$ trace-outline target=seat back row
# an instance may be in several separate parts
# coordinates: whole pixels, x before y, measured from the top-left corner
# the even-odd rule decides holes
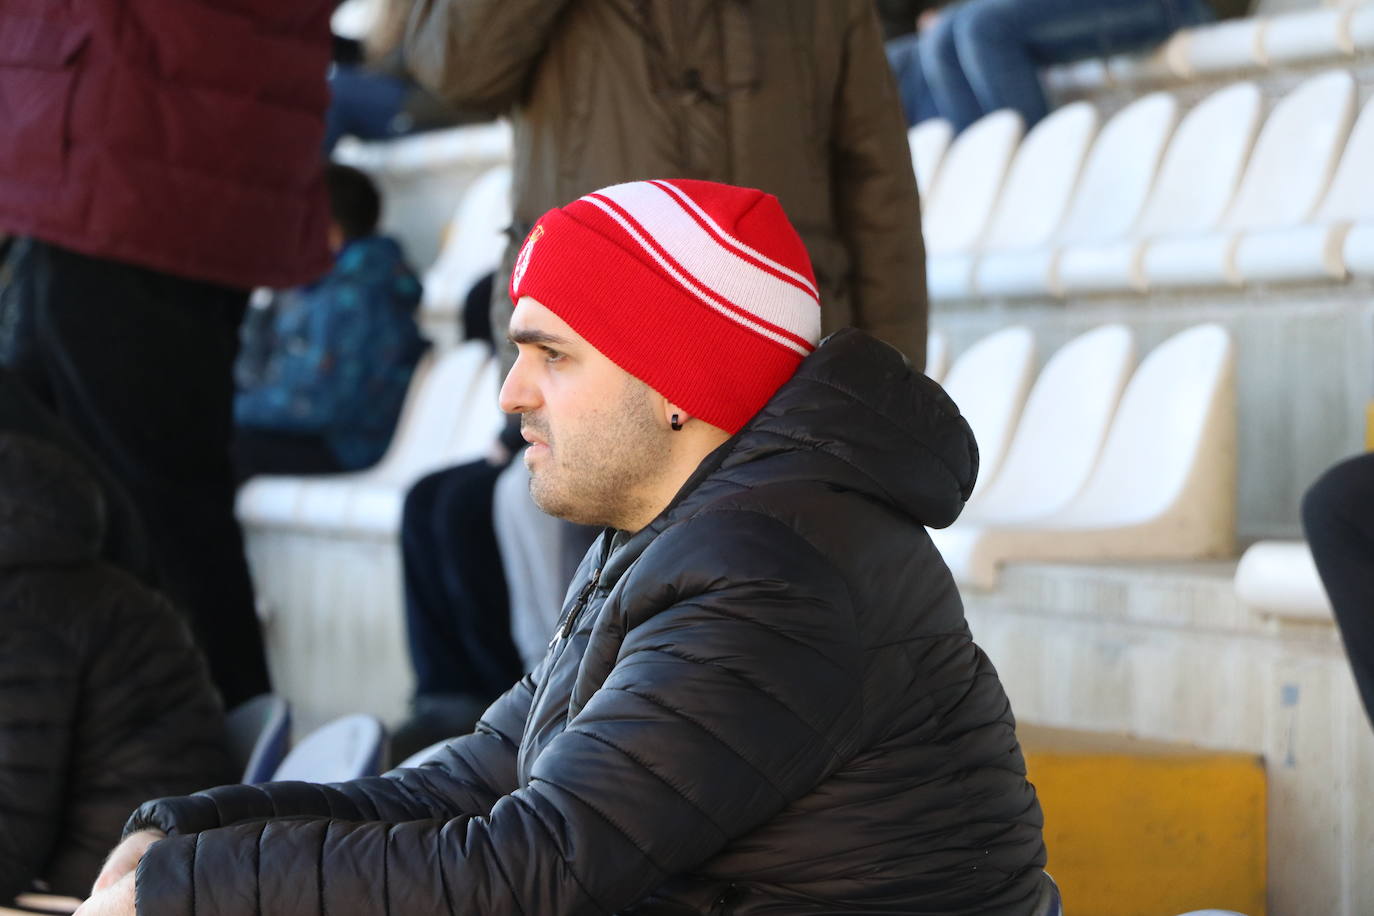
[[[1022,138],[1019,116],[1009,110],[992,113],[970,127],[942,151],[938,141],[949,129],[939,121],[927,121],[912,130],[912,155],[936,157],[922,167],[927,180],[924,228],[932,297],[1068,295],[1281,280],[1339,279],[1374,266],[1374,173],[1366,166],[1374,155],[1374,102],[1367,104],[1356,122],[1356,85],[1350,73],[1339,69],[1311,77],[1278,102],[1266,120],[1259,87],[1244,81],[1216,91],[1181,118],[1177,100],[1167,92],[1152,93],[1126,106],[1098,129],[1097,112],[1085,101],[1059,108]]]
[[[395,534],[399,522],[402,501],[411,484],[426,473],[481,456],[491,445],[503,421],[497,402],[498,369],[485,342],[469,342],[425,361],[415,373],[390,446],[381,461],[372,468],[356,473],[312,477],[268,476],[251,479],[239,492],[237,506],[240,519],[248,525],[334,531],[352,531],[385,537]]]
[[[959,581],[986,587],[994,584],[996,564],[1008,559],[1140,559],[1223,555],[1229,553],[1234,535],[1234,355],[1230,335],[1218,325],[1204,324],[1184,330],[1159,345],[1136,368],[1134,335],[1124,325],[1106,325],[1083,334],[1057,350],[1031,385],[1035,340],[1025,327],[1006,328],[972,345],[951,367],[943,383],[974,431],[980,447],[980,480],[962,516],[951,529],[931,533]]]

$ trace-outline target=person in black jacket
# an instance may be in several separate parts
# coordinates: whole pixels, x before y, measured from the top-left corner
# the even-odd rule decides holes
[[[104,532],[104,502],[98,485],[79,463],[57,447],[25,434],[0,433],[0,906],[36,886],[64,895],[85,896],[131,809],[151,795],[192,791],[233,777],[219,701],[186,624],[164,600],[126,573],[99,558]]]
[[[164,916],[239,914],[733,914],[854,912],[1041,916],[1059,911],[1046,873],[1041,810],[1026,774],[1010,707],[993,666],[972,640],[954,582],[923,527],[953,522],[974,485],[978,450],[954,403],[887,344],[849,328],[820,343],[816,286],[803,245],[772,195],[708,182],[677,180],[617,184],[545,214],[528,237],[512,270],[510,335],[520,354],[502,389],[502,408],[521,417],[533,498],[547,513],[606,528],[584,559],[545,659],[489,708],[473,734],[454,740],[422,766],[345,784],[232,787],[144,804],[80,916],[134,912]]]

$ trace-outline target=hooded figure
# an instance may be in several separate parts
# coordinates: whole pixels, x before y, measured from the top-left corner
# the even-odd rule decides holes
[[[219,702],[183,619],[162,598],[99,557],[105,529],[101,490],[77,462],[55,447],[26,436],[0,432],[0,906],[39,882],[54,893],[84,897],[130,811],[151,794],[189,791],[233,778]]]

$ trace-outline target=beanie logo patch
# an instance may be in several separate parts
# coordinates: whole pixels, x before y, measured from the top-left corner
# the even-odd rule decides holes
[[[536,226],[527,239],[518,256],[513,270],[512,283],[512,289],[518,290],[529,265],[535,245],[543,235],[545,230],[542,224]]]

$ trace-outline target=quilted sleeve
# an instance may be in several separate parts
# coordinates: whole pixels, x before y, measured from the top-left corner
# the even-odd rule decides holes
[[[464,814],[483,814],[516,786],[516,755],[532,695],[533,681],[528,675],[486,710],[474,733],[451,742],[445,750],[420,768],[391,771],[383,776],[330,785],[292,782],[224,786],[190,795],[147,802],[136,811],[125,826],[125,836],[140,829],[155,828],[170,835],[193,834],[246,821],[290,817],[319,817],[348,821],[403,821],[428,818],[449,818]]]
[[[138,911],[161,916],[215,916],[247,912],[309,914],[541,914],[621,913],[672,876],[688,872],[807,793],[848,758],[861,724],[860,653],[847,591],[833,567],[783,524],[758,514],[741,512],[681,525],[661,537],[641,559],[637,581],[621,584],[637,595],[619,657],[603,684],[534,763],[529,785],[507,795],[479,816],[362,822],[331,817],[251,823],[163,841],[152,848],[138,871]],[[650,552],[672,562],[658,567]]]
[[[498,116],[515,103],[569,0],[418,0],[412,13],[404,49],[406,66],[422,85],[452,105],[464,111]]]
[[[0,903],[27,889],[53,851],[63,819],[62,814],[81,672],[73,656],[54,636],[21,622],[0,627],[0,771]]]

